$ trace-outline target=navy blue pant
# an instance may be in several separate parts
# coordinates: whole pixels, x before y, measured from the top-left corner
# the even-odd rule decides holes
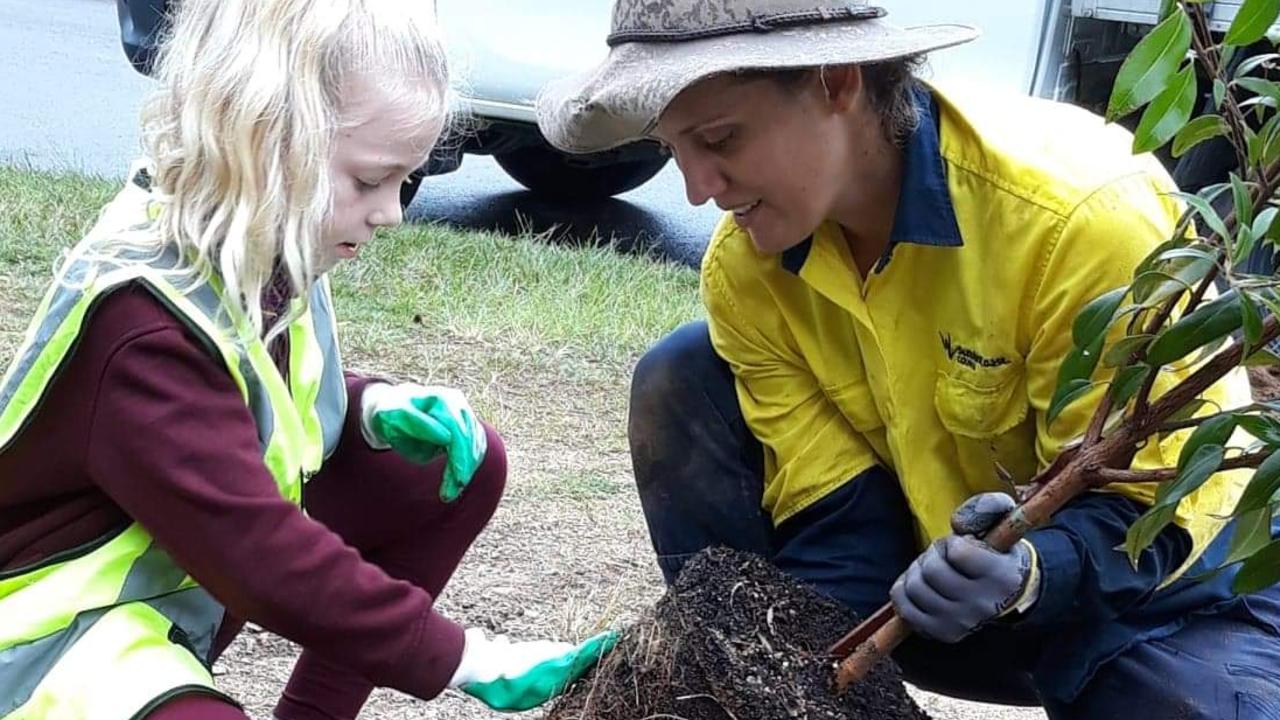
[[[776,565],[865,617],[887,601],[890,586],[918,554],[912,518],[895,477],[883,468],[864,474],[776,527],[761,507],[763,483],[762,448],[743,420],[729,367],[713,352],[705,322],[695,322],[676,330],[647,353],[636,367],[632,388],[629,434],[638,492],[661,569],[669,584],[689,557],[707,546],[724,545],[770,557]],[[1172,636],[1139,644],[1105,665],[1071,704],[1046,707],[1054,720],[1119,717],[1137,710],[1144,717],[1280,720],[1280,650],[1275,642],[1256,643],[1256,628],[1227,618],[1196,617]],[[912,637],[894,655],[908,680],[926,689],[964,699],[1015,705],[1042,705],[1029,670],[1040,653],[1053,651],[1052,637],[994,624],[953,645]]]

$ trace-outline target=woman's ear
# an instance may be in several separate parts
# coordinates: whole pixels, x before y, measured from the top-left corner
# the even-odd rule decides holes
[[[818,71],[819,79],[824,92],[826,101],[830,103],[833,109],[839,112],[846,112],[856,106],[864,89],[863,78],[860,66],[854,65],[821,66]]]

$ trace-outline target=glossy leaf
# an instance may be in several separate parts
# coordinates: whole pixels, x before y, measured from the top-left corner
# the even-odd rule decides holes
[[[1173,192],[1172,195],[1181,199],[1193,208],[1209,227],[1211,231],[1221,238],[1227,239],[1230,235],[1223,220],[1213,208],[1204,196],[1196,194],[1181,192]]]
[[[1172,148],[1172,152],[1175,157],[1179,157],[1198,144],[1213,138],[1228,134],[1229,127],[1224,119],[1218,115],[1203,115],[1190,121],[1175,135]]]
[[[1271,540],[1271,531],[1272,511],[1268,508],[1260,508],[1239,516],[1231,540],[1227,556],[1223,562],[1224,566],[1236,563],[1256,553],[1268,544]]]
[[[1188,262],[1170,262],[1172,272],[1161,270],[1150,271],[1137,277],[1133,284],[1133,294],[1136,301],[1148,307],[1152,306],[1181,291],[1194,289],[1195,284],[1201,281],[1215,266],[1215,258],[1207,256]]]
[[[1232,245],[1232,262],[1237,265],[1244,263],[1250,253],[1256,244],[1256,238],[1248,225],[1242,225],[1238,228],[1236,237]]]
[[[1185,13],[1173,13],[1161,22],[1136,45],[1123,62],[1115,81],[1106,114],[1107,120],[1114,120],[1127,115],[1156,97],[1168,84],[1177,70],[1190,47],[1192,35],[1192,28],[1190,20]]]
[[[1275,452],[1263,461],[1258,467],[1232,512],[1232,516],[1239,516],[1268,506],[1280,499],[1277,495],[1280,490],[1280,452]]]
[[[1239,296],[1234,292],[1229,292],[1212,301],[1199,306],[1191,313],[1183,317],[1161,333],[1152,342],[1147,351],[1147,361],[1157,367],[1169,364],[1211,343],[1217,342],[1240,327],[1242,322]]]
[[[1254,220],[1252,224],[1251,230],[1254,236],[1258,238],[1269,237],[1277,214],[1280,213],[1280,208],[1270,206],[1263,209]],[[1276,118],[1280,118],[1279,114]]]
[[[1250,413],[1236,413],[1237,425],[1245,430],[1255,438],[1269,446],[1280,448],[1280,421],[1270,415]]]
[[[1120,287],[1100,295],[1088,303],[1078,314],[1073,324],[1073,341],[1076,347],[1085,347],[1094,343],[1099,336],[1105,336],[1118,308],[1128,291],[1128,287]]]
[[[1274,540],[1263,547],[1245,560],[1234,580],[1232,586],[1232,591],[1237,594],[1247,594],[1257,592],[1273,585],[1280,581],[1280,540]]]
[[[1247,347],[1253,347],[1259,342],[1263,329],[1263,321],[1254,299],[1245,293],[1240,303],[1242,314],[1242,325],[1244,336],[1247,342]]]
[[[1145,347],[1156,336],[1148,334],[1131,335],[1121,338],[1107,348],[1101,361],[1104,367],[1118,367],[1126,364],[1131,356]]]
[[[1051,424],[1066,407],[1087,393],[1092,388],[1093,383],[1087,379],[1075,378],[1061,384],[1057,388],[1046,413],[1046,423]]]
[[[1187,123],[1195,106],[1197,93],[1194,64],[1188,63],[1171,80],[1168,86],[1155,97],[1144,111],[1134,134],[1133,153],[1140,153],[1152,151],[1162,146],[1174,137]]]
[[[1240,223],[1247,225],[1251,223],[1253,218],[1253,210],[1250,189],[1243,179],[1233,171],[1229,178],[1237,217]]]
[[[1280,54],[1274,53],[1264,53],[1252,56],[1242,61],[1237,67],[1233,74],[1233,79],[1238,79],[1246,76],[1255,69],[1264,64],[1269,63],[1273,63],[1280,58]]]
[[[1234,81],[1235,85],[1245,88],[1254,94],[1259,97],[1269,98],[1280,105],[1280,85],[1275,82],[1261,78],[1255,77],[1243,77]]]
[[[1116,407],[1122,407],[1138,393],[1151,370],[1151,366],[1139,363],[1132,366],[1125,367],[1118,371],[1112,381],[1112,401]]]
[[[1189,242],[1188,240],[1180,237],[1176,237],[1160,244],[1150,252],[1138,265],[1134,272],[1135,276],[1152,269],[1159,263],[1164,260],[1165,253],[1171,252],[1177,249],[1185,248]]]
[[[1227,90],[1227,85],[1221,78],[1214,78],[1213,85],[1213,93],[1214,109],[1220,109],[1223,104]]]
[[[1223,448],[1236,427],[1236,420],[1233,414],[1219,414],[1205,419],[1195,428],[1180,451],[1177,467],[1181,475],[1195,458],[1202,446]],[[1170,485],[1165,484],[1161,490],[1169,489]]]
[[[1140,516],[1129,528],[1126,534],[1124,548],[1132,566],[1136,569],[1141,552],[1150,546],[1155,539],[1160,533],[1176,516],[1176,506],[1170,505],[1163,505],[1150,508]]]
[[[1249,45],[1263,38],[1280,13],[1280,0],[1245,0],[1240,6],[1223,40],[1226,44],[1238,46]]]

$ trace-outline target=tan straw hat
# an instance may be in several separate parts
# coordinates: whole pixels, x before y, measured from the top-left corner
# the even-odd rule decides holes
[[[607,149],[647,136],[670,101],[687,86],[712,75],[744,69],[766,69],[883,62],[964,43],[978,36],[977,30],[965,25],[945,24],[900,28],[885,21],[886,10],[860,2],[835,2],[824,0],[615,0],[607,59],[592,71],[549,84],[538,97],[537,111],[540,130],[552,144],[568,152],[588,153]]]

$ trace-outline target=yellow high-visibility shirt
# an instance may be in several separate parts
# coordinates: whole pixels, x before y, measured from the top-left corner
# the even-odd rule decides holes
[[[912,185],[898,208],[912,207],[912,216],[896,218],[894,242],[876,269],[863,278],[837,223],[825,221],[806,242],[780,255],[761,254],[728,214],[717,227],[703,262],[702,287],[714,348],[732,367],[745,420],[766,449],[764,507],[778,524],[876,464],[895,471],[918,526],[920,545],[950,533],[949,518],[956,506],[975,493],[1004,489],[997,467],[1024,483],[1056,457],[1065,443],[1082,436],[1103,389],[1097,388],[1049,424],[1045,417],[1078,312],[1090,299],[1131,281],[1134,268],[1153,248],[1171,237],[1182,210],[1171,179],[1152,155],[1132,156],[1130,133],[1076,107],[1032,98],[954,96],[935,89],[936,119],[936,187]],[[1175,522],[1188,530],[1195,545],[1183,569],[1198,557],[1234,506],[1248,474],[1220,473],[1182,503]],[[1172,467],[1188,432],[1146,445],[1132,467]],[[1213,387],[1204,397],[1230,408],[1249,402],[1247,380],[1239,372]],[[1155,485],[1117,485],[1115,491],[1149,504]],[[1162,371],[1154,394],[1162,394],[1188,371]],[[928,159],[912,148],[904,175],[919,175]],[[1111,372],[1100,365],[1094,379],[1106,379]]]

